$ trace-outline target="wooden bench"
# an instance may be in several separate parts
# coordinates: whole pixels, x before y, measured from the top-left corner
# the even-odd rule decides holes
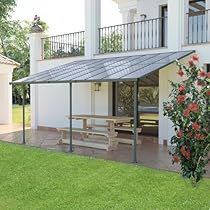
[[[134,128],[132,127],[119,126],[115,126],[115,131],[125,131],[132,132],[134,135]],[[129,144],[133,144],[133,139],[124,138],[118,137],[114,137],[115,141],[116,140],[120,143]],[[109,126],[105,125],[95,124],[90,124],[86,126],[88,127],[88,128],[94,131],[94,129],[99,128],[104,128],[109,129]],[[141,144],[141,140],[138,140],[138,136],[140,132],[141,134],[142,128],[137,128],[137,144]]]
[[[142,119],[141,118],[140,123],[142,126],[147,125],[154,125],[158,126],[159,120],[151,119]]]
[[[95,148],[107,150],[115,150],[117,146],[118,142],[117,141],[114,137],[118,136],[117,135],[117,133],[112,134],[112,133],[105,131],[93,130],[89,129],[73,128],[72,127],[72,132],[81,134],[82,136],[82,140],[78,140],[72,139],[73,145]],[[61,134],[61,138],[59,141],[59,143],[64,143],[69,144],[69,139],[67,139],[67,132],[69,132],[69,128],[57,128],[57,129]],[[102,136],[107,138],[108,142],[102,141],[100,142],[99,140],[101,139],[88,138],[91,136]],[[84,136],[83,134],[87,134],[89,136]]]
[[[119,137],[115,137],[116,140],[120,143],[129,144],[133,144],[133,139],[123,138]],[[119,126],[121,127],[116,126],[115,129],[117,131],[125,131],[132,132],[134,135],[134,128],[132,127],[127,127]],[[136,132],[137,138],[136,136],[137,142],[137,144],[141,144],[142,143],[140,139],[138,139],[139,133],[141,133],[142,129],[143,128],[137,128],[137,134]]]

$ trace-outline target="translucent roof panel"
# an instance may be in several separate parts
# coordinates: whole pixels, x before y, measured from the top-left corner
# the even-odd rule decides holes
[[[101,82],[116,81],[121,81],[128,80],[133,81],[145,76],[168,65],[172,63],[177,59],[181,59],[193,53],[195,51],[180,51],[178,52],[159,53],[153,54],[139,55],[129,56],[115,57],[94,59],[90,59],[86,60],[76,61],[63,65],[56,67],[50,69],[13,82],[13,84],[28,84],[51,83],[63,83],[86,82],[92,82],[97,81]]]

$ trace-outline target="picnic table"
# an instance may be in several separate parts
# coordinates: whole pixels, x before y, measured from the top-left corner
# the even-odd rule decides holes
[[[119,138],[117,138],[117,130],[122,130],[124,129],[128,131],[132,131],[133,133],[133,128],[127,128],[129,127],[124,128],[120,126],[117,126],[117,125],[131,122],[132,119],[133,121],[133,117],[121,116],[114,116],[98,115],[94,115],[80,114],[78,115],[72,115],[72,120],[78,120],[82,121],[82,128],[72,128],[72,131],[75,132],[82,134],[82,141],[78,141],[78,140],[73,141],[73,144],[81,146],[84,146],[96,148],[110,150],[114,150],[116,149],[119,142],[126,143],[133,143],[132,139],[127,140]],[[93,135],[100,136],[105,136],[108,140],[108,145],[107,143],[99,144],[99,142],[94,142],[88,137]],[[90,122],[93,120],[100,120],[105,121],[105,124],[94,124]],[[58,128],[58,130],[62,132],[67,132],[69,128]],[[67,133],[62,133],[64,137]],[[69,119],[71,118],[67,116],[65,116]],[[138,129],[138,133],[140,132]],[[103,128],[104,130],[100,129]]]

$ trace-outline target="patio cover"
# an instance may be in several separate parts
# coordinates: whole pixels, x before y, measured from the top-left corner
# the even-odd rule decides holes
[[[69,123],[69,129],[70,133],[69,138],[69,152],[73,152],[72,139],[72,83],[81,82],[104,82],[127,81],[134,81],[134,111],[133,115],[134,119],[134,131],[132,149],[132,162],[137,163],[136,147],[137,149],[137,137],[138,115],[138,79],[151,74],[153,72],[159,70],[168,65],[174,62],[175,60],[184,58],[195,51],[179,51],[181,52],[176,52],[160,53],[143,55],[127,56],[84,60],[71,62],[30,76],[13,82],[10,84],[22,84],[23,86],[27,84],[37,84],[60,83],[69,83],[69,91],[70,95],[69,100],[69,114],[70,118]],[[25,91],[23,94],[23,144],[25,144]]]
[[[174,62],[175,60],[184,58],[195,51],[178,51],[180,52],[157,53],[153,54],[139,55],[128,56],[114,57],[94,59],[90,59],[86,60],[76,61],[47,70],[16,81],[13,81],[12,84],[30,84],[53,83],[59,83],[94,82],[131,81],[136,81],[140,78],[150,74],[155,71],[159,70],[168,65]]]

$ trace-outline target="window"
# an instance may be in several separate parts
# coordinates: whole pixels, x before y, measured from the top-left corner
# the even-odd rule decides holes
[[[162,20],[161,25],[161,47],[166,47],[167,45],[167,34],[168,26],[168,22],[166,18],[168,15],[168,9],[167,5],[163,5],[165,6],[161,6],[161,16]]]
[[[156,123],[158,118],[159,112],[159,87],[154,85],[149,85],[147,84],[151,84],[151,77],[148,80],[144,79],[146,86],[142,86],[141,79],[139,83],[141,86],[139,84],[138,93],[138,107],[139,121],[138,123],[143,126],[142,134],[157,136],[158,134],[158,124]],[[114,96],[113,105],[114,114],[117,116],[133,116],[133,100],[134,86],[133,82],[116,82],[114,86],[113,93]],[[152,83],[156,84],[158,83],[154,82]],[[154,79],[155,77],[156,76],[152,76]]]

